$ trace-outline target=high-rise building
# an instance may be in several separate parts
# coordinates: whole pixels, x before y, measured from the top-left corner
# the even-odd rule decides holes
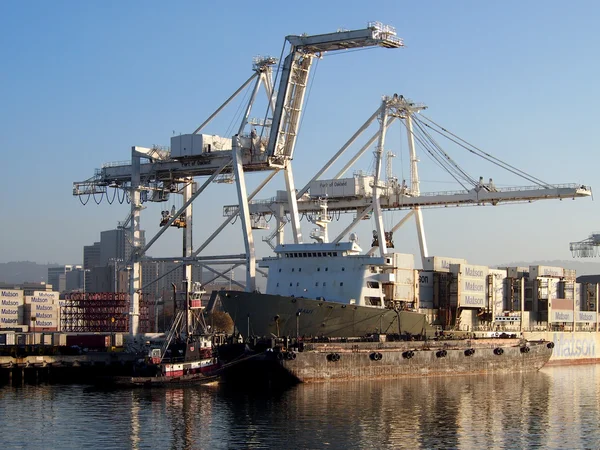
[[[113,230],[109,230],[101,232],[100,247],[99,266],[105,266],[111,264],[111,261],[120,260],[126,262],[130,260],[133,248],[133,243],[132,234],[130,230],[126,228],[118,228]],[[145,246],[145,234],[142,229],[140,232],[140,245]]]
[[[79,265],[61,265],[63,266],[49,267],[48,270],[48,284],[52,285],[53,291],[64,292],[73,289],[72,287],[73,280],[68,286],[67,279],[67,274],[74,270],[83,271],[83,268]],[[83,279],[81,276],[81,286],[74,289],[79,289],[83,287]]]
[[[83,251],[83,256],[84,282],[84,286],[85,290],[89,291],[92,286],[92,276],[91,271],[96,267],[100,267],[100,242],[96,242],[92,245],[88,246],[84,246]]]

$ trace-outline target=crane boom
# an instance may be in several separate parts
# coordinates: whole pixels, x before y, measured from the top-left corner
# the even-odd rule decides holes
[[[313,58],[318,55],[326,52],[366,47],[379,46],[387,48],[399,48],[403,46],[402,40],[396,36],[395,28],[376,22],[371,22],[366,29],[346,31],[309,36],[305,35],[298,36],[292,35],[286,37],[286,41],[291,44],[290,54],[285,58],[282,68],[277,98],[273,115],[272,127],[266,152],[271,165],[282,166],[287,159],[292,159]]]

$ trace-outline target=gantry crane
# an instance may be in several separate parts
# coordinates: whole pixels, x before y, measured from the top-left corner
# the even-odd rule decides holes
[[[292,35],[285,38],[290,50],[281,67],[281,77],[276,100],[273,87],[272,68],[277,62],[276,58],[267,57],[256,60],[253,66],[254,73],[234,94],[191,134],[171,137],[171,149],[136,147],[131,148],[131,163],[107,164],[87,180],[73,183],[73,196],[105,196],[109,187],[123,190],[131,205],[131,213],[128,219],[133,240],[133,247],[130,277],[130,333],[135,336],[138,332],[140,277],[140,259],[166,229],[179,219],[187,224],[183,229],[185,278],[191,281],[191,263],[198,260],[214,260],[228,258],[243,258],[246,264],[246,290],[255,290],[256,263],[249,202],[282,169],[284,174],[294,242],[302,241],[291,160],[293,156],[312,60],[328,52],[367,47],[401,48],[404,42],[396,36],[395,28],[372,21],[365,29],[317,35]],[[239,203],[223,223],[204,243],[194,250],[192,246],[192,202],[221,174],[234,176]],[[184,205],[164,222],[160,231],[142,248],[140,238],[140,217],[143,199],[163,202],[171,191],[182,191],[184,199]],[[199,134],[203,129],[227,104],[252,82],[256,81],[237,134],[230,138]],[[240,255],[221,255],[202,258],[198,256],[235,215],[240,215],[246,252]],[[263,133],[246,132],[251,110],[261,84],[265,86],[269,107],[272,114],[271,120],[259,123],[263,128]],[[270,172],[250,196],[246,191],[245,172]],[[199,188],[193,180],[198,177],[208,177]]]
[[[311,179],[296,195],[297,213],[309,215],[319,213],[318,197],[323,195],[322,189],[317,189],[320,183],[329,186],[342,179],[357,160],[376,142],[375,159],[375,171],[371,174],[355,174],[357,186],[372,187],[372,191],[352,192],[346,195],[328,195],[328,210],[332,213],[355,213],[355,220],[331,242],[338,242],[345,236],[363,219],[373,213],[376,220],[374,234],[377,245],[372,247],[369,254],[378,250],[382,255],[386,253],[387,242],[391,242],[392,235],[413,215],[416,221],[421,257],[426,258],[428,253],[421,212],[422,208],[457,206],[479,206],[553,199],[582,198],[591,196],[591,188],[578,184],[549,184],[473,146],[421,114],[426,109],[425,105],[414,103],[401,95],[384,96],[379,107],[342,147]],[[469,176],[431,136],[434,131],[458,144],[471,154],[478,156],[528,181],[531,185],[527,186],[504,188],[497,187],[492,180],[484,182],[483,177],[476,178]],[[397,179],[388,175],[386,180],[382,180],[380,175],[387,130],[395,120],[399,120],[406,130],[410,160],[410,181],[399,183]],[[424,193],[420,191],[416,142],[465,189],[460,191]],[[268,241],[275,239],[278,245],[284,242],[284,226],[292,209],[287,198],[275,197],[268,200],[261,200],[250,203],[250,214],[254,221],[264,220],[264,216],[272,216],[277,220],[276,231],[268,237]],[[332,167],[357,139],[378,118],[379,130],[359,149],[332,179],[324,179],[323,174]],[[409,210],[408,214],[389,230],[383,230],[382,210]],[[226,205],[223,210],[225,217],[235,211],[236,205]],[[382,236],[386,239],[376,239]]]
[[[588,238],[581,241],[573,242],[570,243],[570,249],[573,257],[595,257],[600,255],[600,232],[593,232]]]

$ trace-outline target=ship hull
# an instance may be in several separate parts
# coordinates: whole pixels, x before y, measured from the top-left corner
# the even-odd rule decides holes
[[[408,334],[433,337],[435,330],[428,324],[424,315],[408,311],[397,311],[381,308],[358,306],[303,298],[235,291],[219,291],[217,294],[224,309],[232,318],[238,331],[247,336],[299,336],[356,337],[378,333],[385,334]]]
[[[446,342],[403,342],[365,343],[349,342],[304,344],[300,351],[271,348],[258,352],[252,357],[246,356],[242,363],[227,365],[222,375],[225,381],[249,383],[267,383],[271,386],[332,381],[390,379],[460,375],[494,374],[537,371],[547,363],[552,354],[553,343],[538,341],[525,343],[517,339],[499,339]]]

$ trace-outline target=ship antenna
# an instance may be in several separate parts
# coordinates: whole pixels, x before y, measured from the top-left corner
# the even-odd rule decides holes
[[[328,243],[328,225],[332,220],[332,219],[328,212],[327,200],[327,196],[323,197],[320,197],[318,201],[319,201],[320,211],[315,222],[315,224],[319,227],[312,230],[310,237],[321,243]]]

